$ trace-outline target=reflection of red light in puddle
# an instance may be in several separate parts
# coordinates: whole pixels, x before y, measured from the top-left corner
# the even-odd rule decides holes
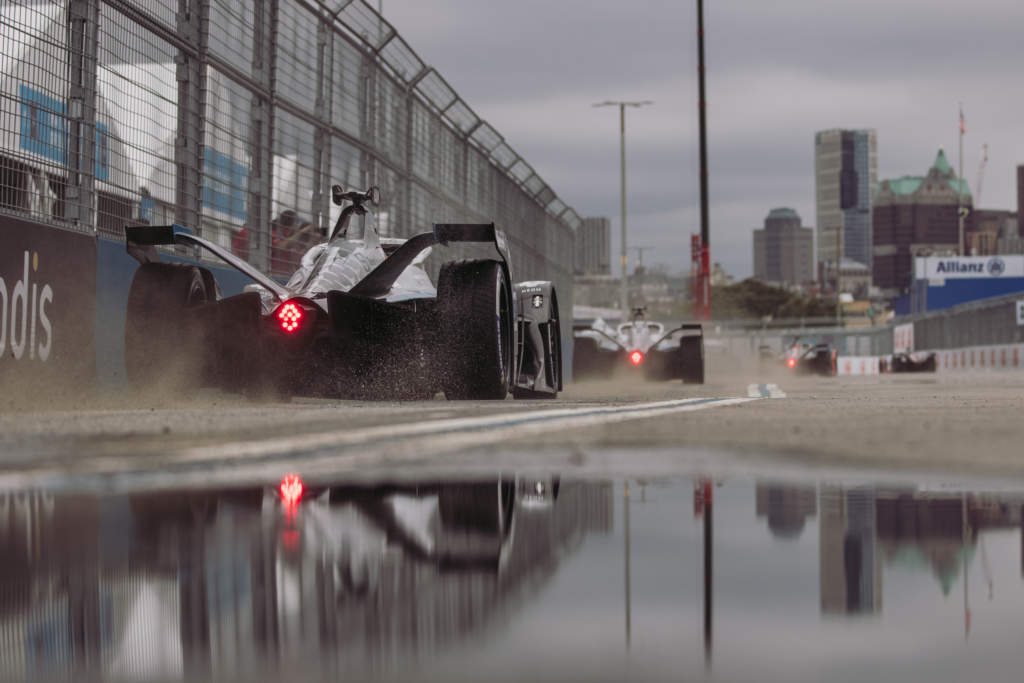
[[[300,477],[296,474],[288,474],[282,480],[279,489],[281,497],[284,503],[288,505],[294,505],[298,503],[301,498],[304,488]]]
[[[787,361],[787,365],[790,369],[795,367],[797,362],[795,358],[789,358]]]
[[[630,360],[633,365],[639,365],[643,360],[643,353],[638,350],[634,350],[630,355]]]
[[[298,549],[299,539],[299,532],[295,529],[288,529],[281,532],[281,537],[282,543],[286,551],[293,552]]]

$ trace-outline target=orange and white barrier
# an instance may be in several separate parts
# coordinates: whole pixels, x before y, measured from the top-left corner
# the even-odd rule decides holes
[[[880,357],[874,356],[838,356],[836,364],[836,374],[840,376],[855,376],[878,375],[881,371],[881,361]]]

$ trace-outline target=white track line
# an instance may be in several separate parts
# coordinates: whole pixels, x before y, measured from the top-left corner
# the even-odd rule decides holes
[[[171,453],[140,457],[112,456],[90,458],[69,472],[50,468],[10,473],[0,476],[0,488],[21,488],[30,481],[93,475],[115,475],[119,473],[198,468],[223,465],[268,466],[279,469],[286,462],[290,467],[337,464],[341,460],[348,462],[368,462],[381,457],[409,457],[501,442],[528,435],[565,430],[576,430],[627,421],[744,403],[759,399],[749,398],[694,398],[654,402],[532,411],[519,411],[479,417],[455,418],[377,426],[192,447]]]

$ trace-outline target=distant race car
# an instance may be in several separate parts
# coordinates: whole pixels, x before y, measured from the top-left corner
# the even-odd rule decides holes
[[[504,399],[510,391],[516,397],[554,397],[562,387],[562,361],[557,294],[552,283],[543,281],[513,284],[508,246],[504,234],[492,224],[434,224],[433,230],[405,239],[381,239],[368,218],[362,235],[349,234],[351,217],[369,215],[366,206],[379,203],[379,189],[346,192],[336,184],[332,189],[334,204],[345,206],[327,240],[309,249],[284,286],[232,253],[177,226],[126,227],[127,250],[140,261],[128,296],[124,359],[129,379],[142,385],[169,378],[175,385],[212,385],[245,392],[361,398],[425,399],[442,390],[449,399]],[[222,299],[212,273],[204,267],[160,262],[155,246],[172,244],[204,248],[256,282],[239,295]],[[457,242],[492,243],[499,258],[446,262],[441,266],[435,287],[422,264],[433,245]]]
[[[662,323],[646,320],[645,308],[638,308],[633,310],[633,319],[614,328],[599,318],[588,323],[582,322],[574,324],[574,342],[573,371],[575,379],[607,378],[619,367],[631,368],[643,372],[645,378],[652,380],[665,380],[680,379],[688,383],[703,384],[705,363],[703,331],[700,324],[684,324],[667,331]]]
[[[893,354],[889,367],[889,371],[894,373],[911,372],[936,372],[936,356],[934,352],[902,352]]]
[[[798,374],[814,374],[826,376],[832,376],[836,374],[836,368],[837,352],[830,344],[822,342],[812,343],[798,340],[783,354],[783,363],[787,369]]]

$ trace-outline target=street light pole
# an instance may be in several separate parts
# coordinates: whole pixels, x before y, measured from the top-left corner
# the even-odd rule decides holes
[[[697,0],[698,85],[700,182],[701,233],[699,274],[698,278],[699,290],[696,294],[698,318],[704,320],[710,320],[711,311],[710,290],[710,254],[707,141],[705,78],[706,74],[704,40],[704,17],[703,0]]]
[[[625,107],[629,106],[637,108],[654,103],[646,99],[645,101],[607,101],[592,105],[593,107],[618,106],[620,115],[620,171],[621,177],[620,190],[621,220],[621,274],[620,297],[620,309],[624,320],[626,319],[629,303],[628,299],[627,268],[627,252],[626,229],[627,221],[626,212],[626,166],[625,143]]]
[[[629,307],[627,261],[626,222],[626,167],[625,144],[625,103],[619,102],[620,122],[620,177],[621,181],[620,190],[621,224],[621,264],[620,309],[622,313],[622,321],[626,320]]]

